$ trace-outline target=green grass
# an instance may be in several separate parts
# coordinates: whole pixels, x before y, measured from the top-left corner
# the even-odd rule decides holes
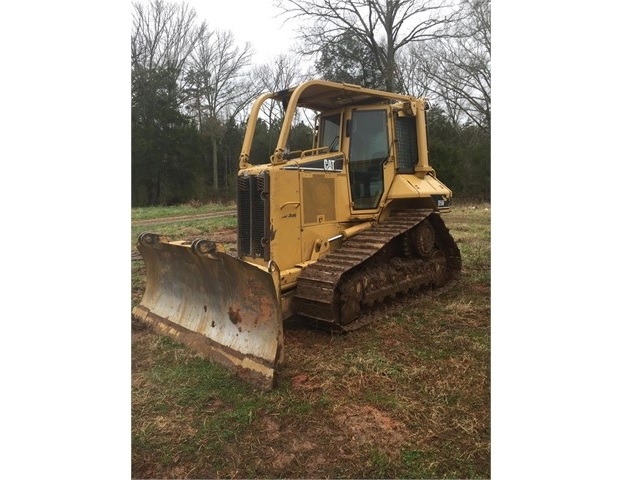
[[[171,206],[145,207],[140,207],[132,208],[131,214],[132,221],[155,219],[178,216],[189,215],[193,215],[219,212],[234,209],[235,203],[223,204],[216,204],[212,203],[204,204],[192,202],[187,204]]]
[[[142,363],[142,368],[136,370],[132,377],[132,393],[135,405],[142,405],[132,410],[132,448],[135,459],[151,458],[159,452],[159,470],[169,468],[182,462],[186,462],[194,465],[200,457],[217,455],[249,425],[266,403],[264,396],[239,380],[222,368],[184,349],[180,345],[165,337],[143,338],[148,342],[134,342],[132,355]],[[214,466],[224,465],[222,459],[215,458]]]
[[[377,321],[346,336],[310,329],[297,322],[288,322],[285,329],[285,362],[278,370],[278,387],[267,394],[253,389],[228,371],[196,355],[175,342],[136,325],[132,335],[132,477],[138,478],[490,478],[490,205],[469,205],[456,208],[444,218],[462,252],[462,277],[456,285],[438,294],[402,299],[400,304],[381,307]],[[235,224],[235,218],[220,219],[160,225],[156,233],[166,233],[177,239],[188,238],[193,231],[206,233]],[[144,285],[142,262],[132,262],[139,265],[132,274],[132,302],[139,301]]]

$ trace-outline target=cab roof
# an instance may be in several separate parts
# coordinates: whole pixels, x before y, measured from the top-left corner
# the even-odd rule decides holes
[[[318,111],[323,111],[369,104],[382,104],[405,101],[417,101],[415,97],[365,88],[357,85],[345,83],[338,83],[321,80],[312,80],[290,88],[273,93],[272,98],[282,103],[285,109],[294,93],[300,95],[296,106]]]

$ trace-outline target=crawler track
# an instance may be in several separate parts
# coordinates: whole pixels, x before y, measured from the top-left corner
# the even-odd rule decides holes
[[[347,331],[356,329],[368,322],[366,313],[373,306],[397,295],[425,288],[438,288],[444,286],[450,279],[459,277],[461,266],[460,252],[439,214],[430,209],[399,210],[384,221],[350,239],[334,252],[304,269],[297,282],[297,289],[293,299],[293,312],[313,320],[317,325],[337,330]]]

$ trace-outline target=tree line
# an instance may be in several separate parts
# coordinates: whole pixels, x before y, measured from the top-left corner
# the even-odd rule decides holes
[[[278,0],[276,4],[288,19],[300,21],[303,27],[292,54],[279,55],[266,65],[253,65],[251,44],[238,45],[231,31],[211,31],[186,2],[170,3],[164,0],[149,0],[132,2],[131,66],[132,162],[132,206],[177,204],[193,200],[214,201],[233,199],[241,145],[251,102],[263,92],[286,89],[310,77],[352,83],[372,88],[427,97],[432,107],[428,112],[430,161],[440,179],[452,189],[456,198],[490,200],[490,0],[458,0],[450,4],[441,0],[353,0],[342,2],[327,0]],[[270,105],[261,116],[252,146],[251,158],[270,158],[277,141],[283,113]],[[309,149],[313,127],[307,117],[294,123],[291,139],[293,149]]]

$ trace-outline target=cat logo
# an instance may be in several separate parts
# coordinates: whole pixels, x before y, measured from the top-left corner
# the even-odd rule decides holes
[[[324,170],[329,171],[335,171],[335,160],[333,159],[324,159]]]

